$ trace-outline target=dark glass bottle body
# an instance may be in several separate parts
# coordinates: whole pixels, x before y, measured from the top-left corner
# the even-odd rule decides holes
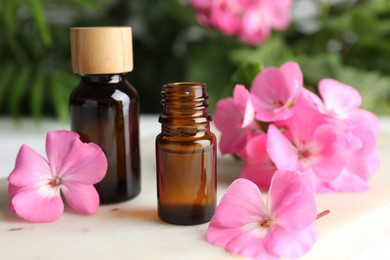
[[[159,119],[162,126],[162,132],[156,138],[157,191],[158,195],[158,216],[165,222],[182,225],[190,225],[208,222],[214,214],[216,203],[216,137],[210,130],[211,116],[207,113],[208,101],[207,89],[206,84],[191,82],[165,84],[161,93],[162,97],[163,111]]]
[[[95,186],[99,194],[101,204],[107,204],[119,202],[127,200],[136,196],[140,193],[140,163],[139,140],[139,109],[138,96],[136,91],[125,78],[124,74],[108,74],[106,75],[82,75],[79,85],[72,93],[70,97],[71,129],[79,134],[82,141],[87,142],[93,142],[100,146],[106,155],[108,162],[108,169],[105,178]]]

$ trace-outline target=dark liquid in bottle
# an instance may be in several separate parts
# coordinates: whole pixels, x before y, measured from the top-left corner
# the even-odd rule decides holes
[[[190,225],[208,222],[213,216],[216,204],[215,198],[216,196],[216,168],[214,163],[216,154],[209,140],[202,140],[198,142],[183,143],[177,142],[168,145],[160,144],[164,142],[157,142],[157,154],[158,202],[158,213],[160,218],[169,223],[185,225]],[[169,149],[170,145],[173,149]]]
[[[71,120],[71,129],[79,134],[82,141],[87,142],[93,142],[100,146],[106,155],[108,162],[108,169],[105,178],[95,186],[99,194],[101,204],[106,204],[118,202],[126,200],[136,196],[140,193],[140,165],[138,131],[138,105],[136,97],[124,92],[129,92],[125,87],[122,91],[117,87],[100,87],[84,85],[80,84],[81,88],[76,89],[72,94],[70,102]]]

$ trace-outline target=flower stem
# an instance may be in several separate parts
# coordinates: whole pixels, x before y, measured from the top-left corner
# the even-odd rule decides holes
[[[325,210],[317,214],[316,220],[317,220],[329,214],[330,212],[330,210]]]

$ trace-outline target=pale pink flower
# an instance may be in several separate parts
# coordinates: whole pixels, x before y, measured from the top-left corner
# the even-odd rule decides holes
[[[255,45],[259,44],[268,38],[271,33],[272,29],[276,29],[281,30],[287,28],[291,20],[290,9],[291,0],[203,0],[190,0],[190,4],[196,11],[196,16],[199,22],[204,25],[213,27],[228,35],[235,35],[239,36],[241,41]]]
[[[245,11],[242,16],[242,22],[240,30],[238,34],[241,41],[254,45],[261,43],[267,39],[271,34],[272,28],[281,30],[287,28],[290,22],[290,12],[289,8],[290,4],[290,0],[269,0],[267,1],[263,0],[261,1],[257,1],[258,3],[254,5],[249,6]]]
[[[299,170],[305,172],[311,172],[322,182],[327,182],[333,180],[339,175],[346,164],[349,152],[348,147],[344,133],[335,125],[324,123],[324,119],[319,112],[310,107],[302,106],[295,106],[295,115],[284,122],[283,134],[275,125],[270,125],[267,134],[267,150],[270,157],[278,169],[287,170]]]
[[[290,118],[294,113],[292,109],[293,103],[295,99],[300,93],[303,87],[303,78],[302,73],[298,64],[294,62],[287,62],[280,67],[282,68],[268,67],[256,76],[251,85],[252,102],[256,113],[256,119],[261,121],[270,122]]]
[[[379,158],[376,152],[376,144],[377,144],[375,132],[367,126],[359,126],[350,131],[356,138],[356,142],[360,140],[360,146],[355,146],[351,148],[346,163],[340,175],[333,180],[326,182],[320,183],[317,188],[318,192],[355,192],[366,191],[369,187],[367,181],[371,178],[378,168],[380,164]]]
[[[234,87],[233,97],[223,99],[218,102],[216,108],[214,122],[216,127],[221,131],[220,148],[222,154],[230,153],[239,155],[240,156],[244,156],[245,152],[244,150],[247,142],[249,139],[261,132],[261,131],[254,119],[255,117],[255,113],[250,99],[248,90],[243,85],[238,84]]]
[[[316,217],[316,207],[315,194],[303,174],[293,171],[279,171],[275,172],[269,191],[267,203],[263,199],[261,193],[257,186],[249,180],[243,179],[237,179],[230,186],[222,198],[210,223],[207,232],[207,240],[214,245],[225,247],[227,251],[247,257],[258,259],[279,259],[280,257],[293,258],[301,257],[310,250],[316,239],[316,234],[312,225]]]
[[[354,127],[360,125],[368,125],[376,134],[379,130],[379,121],[376,115],[368,111],[359,108],[362,103],[362,98],[359,92],[355,88],[332,79],[322,79],[317,86],[322,100],[319,97],[308,91],[304,94],[309,98],[322,114],[326,115],[330,119],[335,120],[344,128]]]
[[[8,178],[9,183],[10,207],[15,211],[17,215],[26,220],[33,222],[49,222],[57,219],[63,214],[64,206],[61,196],[60,190],[71,208],[77,212],[83,214],[92,214],[98,210],[99,202],[99,197],[97,192],[93,185],[102,180],[106,173],[107,167],[107,160],[103,152],[100,147],[93,143],[84,143],[79,139],[79,135],[70,131],[52,131],[47,134],[46,143],[46,152],[48,160],[45,159],[26,145],[22,145],[17,156],[15,167]]]
[[[249,180],[253,182],[262,190],[268,190],[274,173],[277,169],[275,165],[271,160],[267,152],[267,147],[266,143],[267,139],[267,134],[263,134],[253,138],[249,140],[246,146],[246,156],[245,160],[246,164],[241,172],[241,177]]]

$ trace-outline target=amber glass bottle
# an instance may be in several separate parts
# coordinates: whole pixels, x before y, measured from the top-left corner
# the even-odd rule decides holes
[[[188,82],[165,84],[161,93],[162,97],[163,111],[159,119],[162,126],[162,132],[156,138],[157,189],[158,193],[158,215],[163,221],[174,224],[185,225],[199,224],[209,221],[214,213],[216,202],[216,137],[210,130],[211,116],[207,113],[208,103],[207,87],[204,83]]]
[[[90,27],[86,28],[71,28],[72,63],[74,72],[81,74],[81,81],[70,97],[71,129],[80,134],[81,141],[97,143],[104,152],[108,161],[108,169],[105,177],[96,187],[102,204],[108,204],[123,201],[136,196],[140,193],[140,164],[138,118],[139,114],[138,96],[136,90],[126,79],[124,73],[132,70],[131,37],[131,29],[127,27]]]

